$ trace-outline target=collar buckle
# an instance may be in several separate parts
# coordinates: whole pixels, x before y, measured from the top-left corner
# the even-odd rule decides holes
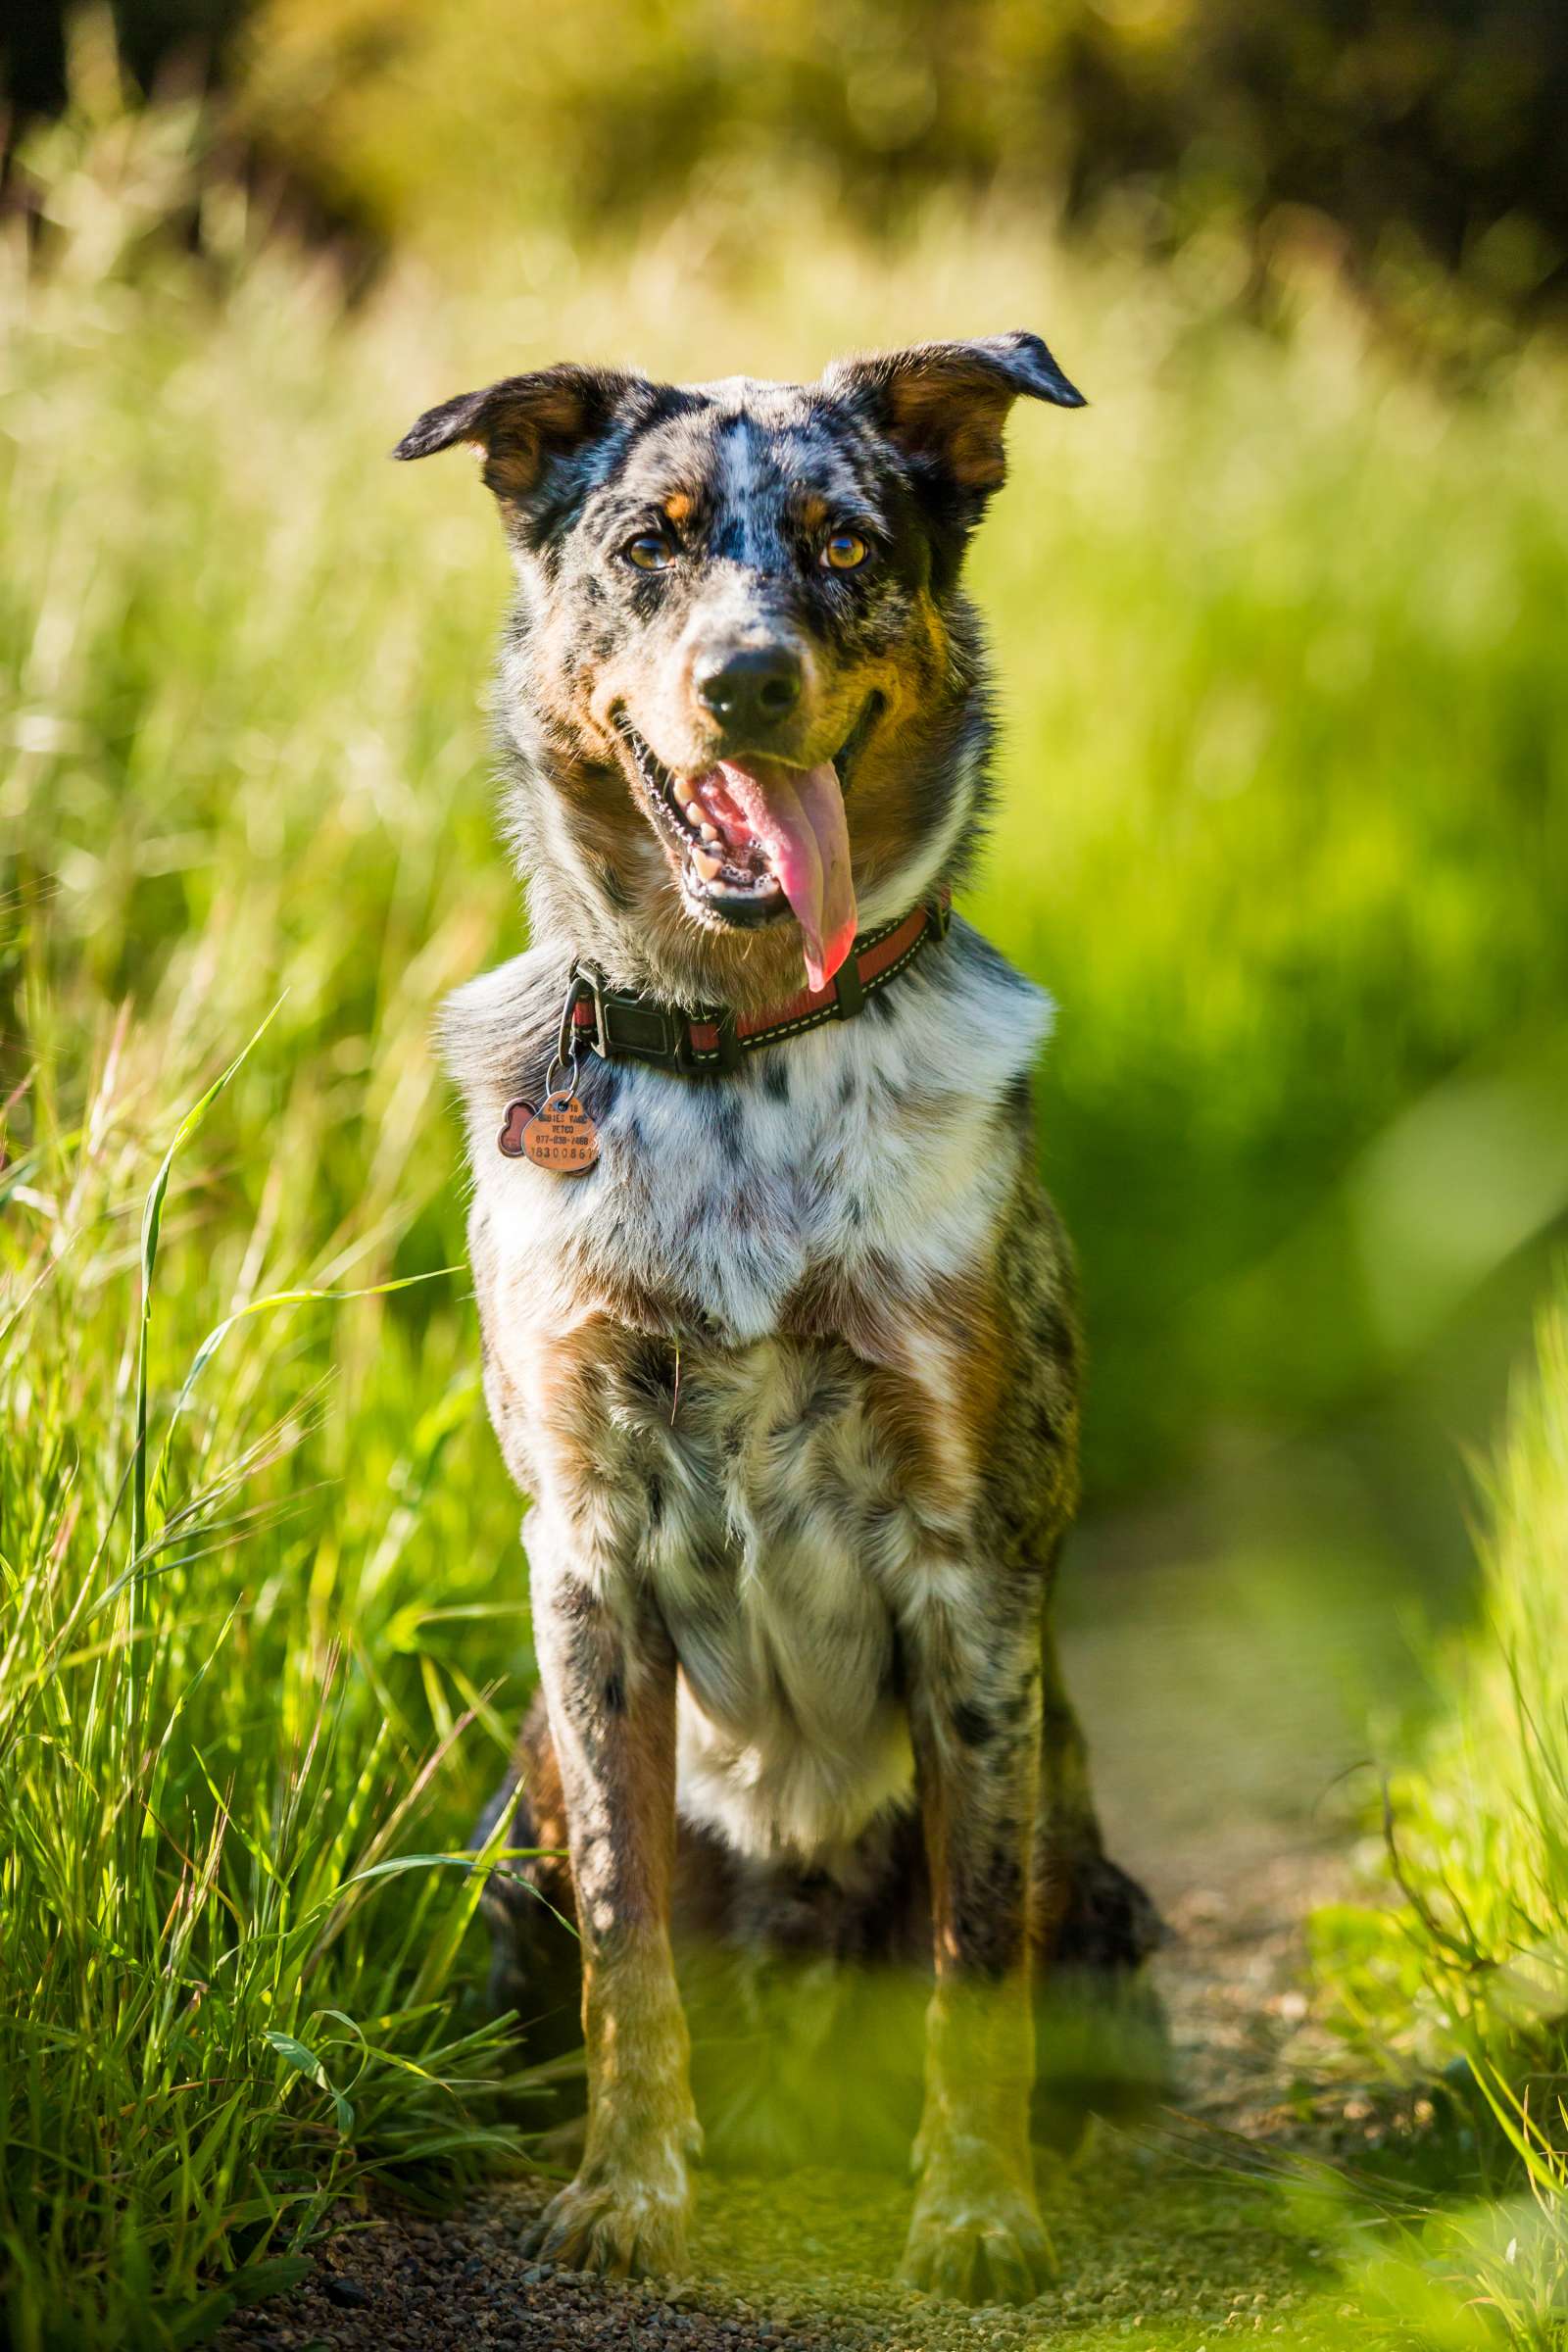
[[[604,1059],[632,1058],[693,1075],[706,1066],[693,1058],[688,1017],[674,1006],[610,988],[595,967],[580,960],[573,964],[562,1033],[580,1028],[593,1050]],[[591,1019],[579,1021],[578,1006],[591,1006]]]

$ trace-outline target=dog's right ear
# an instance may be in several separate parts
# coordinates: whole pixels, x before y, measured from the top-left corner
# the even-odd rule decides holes
[[[423,458],[462,441],[482,454],[482,478],[504,508],[522,522],[550,487],[554,472],[603,436],[627,399],[652,389],[643,378],[614,370],[561,364],[448,400],[422,415],[391,454],[400,461]]]

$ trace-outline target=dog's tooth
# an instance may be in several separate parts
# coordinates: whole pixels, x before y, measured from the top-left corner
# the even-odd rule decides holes
[[[695,848],[691,854],[694,866],[703,879],[710,881],[716,877],[721,869],[722,860],[705,849]]]
[[[672,789],[674,799],[681,808],[689,809],[697,801],[698,797],[695,786],[688,777],[676,777],[673,782]]]
[[[710,821],[705,819],[701,824],[699,829],[703,840],[710,844],[717,841],[721,838],[720,829]]]

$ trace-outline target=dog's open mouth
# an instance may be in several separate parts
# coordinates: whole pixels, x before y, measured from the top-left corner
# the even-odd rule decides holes
[[[731,758],[690,776],[670,772],[623,715],[619,721],[658,823],[681,856],[682,886],[697,905],[731,924],[751,928],[792,912],[803,928],[808,985],[821,989],[845,960],[857,931],[857,913],[844,799],[849,765],[872,716],[869,703],[834,760],[807,768],[760,757]]]

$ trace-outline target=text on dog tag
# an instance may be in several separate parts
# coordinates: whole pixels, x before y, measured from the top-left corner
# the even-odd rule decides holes
[[[597,1128],[576,1095],[560,1091],[550,1096],[522,1131],[522,1150],[534,1164],[556,1173],[575,1175],[586,1171],[598,1159],[600,1148]]]

